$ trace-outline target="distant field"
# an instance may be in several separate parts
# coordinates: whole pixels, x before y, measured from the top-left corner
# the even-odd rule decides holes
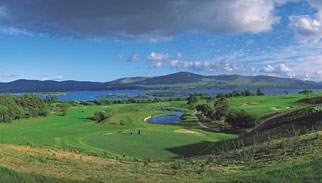
[[[289,95],[275,95],[259,96],[237,97],[233,97],[228,99],[229,105],[233,109],[240,110],[244,110],[250,113],[260,115],[279,112],[283,112],[288,110],[295,109],[303,107],[308,106],[308,104],[296,102],[297,101],[304,98],[307,98],[307,95],[291,94]],[[322,93],[315,93],[315,94],[311,96],[317,96],[322,95]]]

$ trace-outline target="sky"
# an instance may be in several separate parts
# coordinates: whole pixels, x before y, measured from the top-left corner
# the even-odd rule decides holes
[[[19,79],[96,81],[105,82],[124,77],[147,76],[159,76],[184,71],[205,75],[236,74],[251,76],[266,75],[322,82],[322,0],[161,0],[27,0],[0,0],[0,82],[7,82]]]

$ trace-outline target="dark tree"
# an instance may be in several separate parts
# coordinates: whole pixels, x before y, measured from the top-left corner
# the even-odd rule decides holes
[[[263,96],[264,94],[260,89],[259,87],[257,90],[257,91],[256,95],[259,96]]]
[[[245,91],[244,94],[246,96],[251,96],[252,94],[250,90],[251,89],[249,89]]]

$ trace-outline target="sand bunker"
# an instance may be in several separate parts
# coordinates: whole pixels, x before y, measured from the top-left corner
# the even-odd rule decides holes
[[[176,130],[173,132],[180,133],[187,133],[194,134],[198,136],[207,136],[205,134],[198,132],[185,129],[178,129],[180,130]]]
[[[106,135],[112,135],[114,133],[109,132],[107,133],[104,134]]]
[[[260,104],[258,102],[254,102],[251,104]]]
[[[271,107],[272,110],[282,110],[280,108],[276,107]]]
[[[249,103],[245,103],[241,104],[241,106],[247,106],[248,104]]]
[[[147,117],[144,119],[145,122],[151,118],[151,116]]]
[[[293,107],[287,106],[286,109],[289,109]]]

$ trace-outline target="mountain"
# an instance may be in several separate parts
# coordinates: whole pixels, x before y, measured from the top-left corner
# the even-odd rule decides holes
[[[236,89],[240,88],[285,89],[322,89],[322,82],[319,83],[311,81],[304,81],[295,79],[274,77],[270,76],[252,76],[230,75],[205,76],[188,72],[179,72],[177,73],[154,77],[133,77],[123,78],[108,82],[69,81],[49,81],[27,80],[18,80],[6,83],[0,83],[0,93],[7,92],[15,93],[24,92],[48,92],[81,91],[108,90],[137,89],[188,89],[197,88],[202,89],[223,89],[227,88]]]

